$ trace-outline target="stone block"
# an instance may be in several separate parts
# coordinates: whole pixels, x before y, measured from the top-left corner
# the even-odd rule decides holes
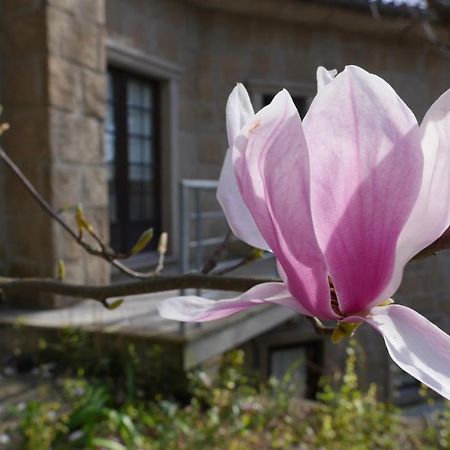
[[[53,205],[57,210],[72,207],[82,201],[82,178],[79,166],[72,164],[59,164],[54,166],[53,165],[51,180],[51,196]]]
[[[85,283],[84,264],[85,263],[84,258],[77,260],[64,260],[65,270],[66,273],[64,281],[68,283],[81,284]],[[57,264],[55,261],[55,278],[57,275]]]
[[[48,57],[48,100],[50,105],[58,107],[64,110],[74,111],[81,105],[81,77],[79,67],[59,57],[53,56]]]
[[[0,54],[5,57],[16,59],[38,54],[44,54],[46,47],[45,20],[44,10],[38,10],[23,14],[12,14],[8,15],[0,13],[0,24],[2,32],[2,38],[0,42]]]
[[[11,14],[20,14],[32,12],[43,7],[43,0],[2,0],[0,7],[0,12],[2,15]]]
[[[50,140],[51,152],[54,157],[61,161],[69,162],[88,163],[88,164],[104,162],[103,135],[103,124],[96,119],[52,108],[50,111]]]
[[[217,164],[222,164],[224,158],[226,146],[227,146],[225,136],[214,134],[205,134],[200,136],[199,141],[199,158],[201,162]]]
[[[45,59],[39,55],[20,59],[9,60],[3,67],[3,78],[2,83],[3,99],[2,101],[6,109],[10,105],[26,107],[45,105],[46,100],[45,77]]]
[[[8,153],[14,160],[33,159],[44,159],[48,157],[47,133],[47,110],[45,107],[27,108],[20,108],[10,107],[5,113],[5,121],[9,123],[10,128],[6,134],[2,138],[4,146]]]
[[[98,167],[85,167],[83,170],[83,192],[82,203],[87,207],[106,207],[108,204],[108,194],[107,173],[107,169],[103,165]]]
[[[47,13],[48,35],[48,47],[50,53],[79,64],[95,69],[97,68],[98,62],[97,56],[98,50],[98,41],[101,36],[100,29],[98,25],[72,15],[62,10],[54,8],[49,8]]]
[[[4,186],[7,186],[6,203],[5,210],[7,215],[11,216],[13,220],[21,220],[27,222],[28,215],[37,213],[44,216],[45,214],[37,203],[17,178],[10,170],[4,171]],[[38,191],[44,198],[50,199],[50,167],[45,163],[40,163],[35,160],[30,159],[28,160],[15,160],[16,163]]]
[[[105,21],[105,0],[47,0],[49,5],[69,13],[75,16],[79,19],[95,22],[103,25]]]
[[[107,262],[100,258],[92,256],[88,256],[85,262],[86,266],[85,284],[106,284],[110,282],[111,270],[111,265]]]
[[[24,269],[31,266],[34,267],[33,271],[37,270],[34,275],[42,275],[44,273],[49,274],[49,264],[52,260],[52,238],[51,234],[52,230],[51,226],[50,219],[42,213],[28,214],[28,221],[21,217],[16,220],[11,220],[9,230],[9,235],[11,247],[11,253],[17,270],[16,275],[27,276],[33,275],[29,270],[20,271],[18,262],[28,260],[31,264],[23,265]],[[35,269],[42,264],[42,269]]]
[[[105,73],[99,73],[91,70],[85,69],[82,77],[83,83],[84,105],[84,111],[86,115],[94,117],[103,120],[106,110],[105,106],[106,98],[106,77]]]

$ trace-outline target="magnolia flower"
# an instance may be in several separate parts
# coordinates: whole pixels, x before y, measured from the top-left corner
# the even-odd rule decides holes
[[[389,299],[399,287],[405,265],[415,254],[438,238],[450,225],[450,90],[443,94],[428,111],[420,126],[412,112],[384,80],[357,67],[351,66],[339,73],[318,68],[318,92],[302,122],[287,90],[280,91],[270,104],[255,114],[245,88],[240,84],[231,92],[226,109],[227,130],[229,146],[220,178],[218,197],[234,234],[250,245],[274,252],[282,281],[260,284],[236,298],[216,301],[190,296],[167,299],[160,307],[161,316],[175,320],[197,322],[219,319],[261,304],[274,303],[306,315],[337,322],[337,329],[347,332],[365,321],[383,336],[390,356],[404,370],[450,400],[450,337],[425,318],[410,308],[394,304]]]

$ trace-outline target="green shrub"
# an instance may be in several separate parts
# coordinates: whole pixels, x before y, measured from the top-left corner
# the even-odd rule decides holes
[[[144,396],[141,391],[140,379],[137,375],[141,370],[139,357],[130,350],[130,359],[120,371],[120,377],[113,377],[110,364],[101,365],[102,369],[89,369],[96,364],[91,360],[87,350],[73,348],[79,369],[69,377],[60,375],[56,382],[58,395],[53,394],[48,401],[30,402],[22,409],[16,409],[13,413],[17,419],[9,448],[21,450],[192,450],[223,450],[276,449],[319,450],[449,449],[450,407],[438,415],[423,429],[409,427],[396,409],[377,400],[376,389],[373,385],[365,390],[360,389],[355,368],[356,360],[355,345],[352,341],[347,351],[347,360],[344,374],[334,379],[323,379],[318,403],[295,400],[296,387],[293,381],[294,367],[280,380],[261,381],[249,376],[244,367],[244,354],[237,350],[225,355],[216,377],[209,377],[203,370],[189,374],[189,402],[179,401],[172,395]],[[125,393],[118,398],[117,391]]]

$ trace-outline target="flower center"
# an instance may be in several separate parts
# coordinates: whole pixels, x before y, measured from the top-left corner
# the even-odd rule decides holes
[[[335,288],[333,283],[331,277],[328,277],[328,281],[329,285],[330,293],[331,308],[338,316],[343,317],[344,317],[344,315],[341,310],[340,310],[337,296]]]

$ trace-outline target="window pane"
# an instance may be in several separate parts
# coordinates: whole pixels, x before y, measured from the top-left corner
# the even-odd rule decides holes
[[[142,123],[141,130],[142,134],[146,137],[151,137],[153,133],[151,116],[150,112],[143,111],[141,118],[142,118]]]
[[[150,191],[146,192],[145,196],[144,197],[144,212],[143,210],[144,219],[151,219],[153,215],[154,207],[154,198],[153,200],[154,195],[151,189]]]
[[[300,346],[298,347],[291,347],[275,349],[270,352],[270,363],[271,371],[270,375],[280,380],[287,378],[286,381],[293,384],[296,388],[297,395],[304,397],[306,392],[307,375],[306,356],[306,349]]]
[[[157,128],[155,124],[157,110],[155,106],[157,97],[156,84],[120,70],[110,69],[108,75],[108,85],[107,89],[108,107],[105,123],[105,151],[108,170],[110,210],[112,245],[118,250],[126,250],[132,245],[143,230],[151,226],[158,230],[158,215],[156,208],[159,203],[159,191],[155,181],[156,141],[154,134]]]
[[[132,192],[137,192],[139,184],[137,183],[139,182],[143,179],[142,172],[142,168],[140,165],[136,164],[129,164],[129,169],[128,173],[129,179],[129,190]]]
[[[141,120],[141,113],[138,109],[129,107],[128,110],[128,133],[132,135],[140,135],[142,131]]]
[[[141,140],[138,138],[130,137],[128,140],[128,160],[129,164],[138,164],[142,162],[141,144]]]
[[[128,80],[127,85],[127,102],[128,106],[139,106],[140,104],[140,82],[133,80]]]
[[[420,398],[420,382],[405,372],[396,365],[391,363],[392,384],[393,390],[393,395],[395,402],[398,406],[404,406],[412,403],[416,403]]]
[[[130,220],[133,221],[137,221],[141,219],[141,196],[139,195],[131,195],[130,198],[130,210],[129,208],[130,214]]]
[[[148,86],[144,86],[142,100],[142,106],[146,108],[152,108],[153,104],[152,92],[150,88]]]
[[[105,158],[107,163],[111,163],[114,161],[115,153],[115,136],[109,133],[108,132],[105,136],[105,146],[106,144],[105,153]]]
[[[145,164],[149,165],[153,163],[152,152],[152,141],[151,141],[147,139],[141,141],[142,155],[142,162]]]

